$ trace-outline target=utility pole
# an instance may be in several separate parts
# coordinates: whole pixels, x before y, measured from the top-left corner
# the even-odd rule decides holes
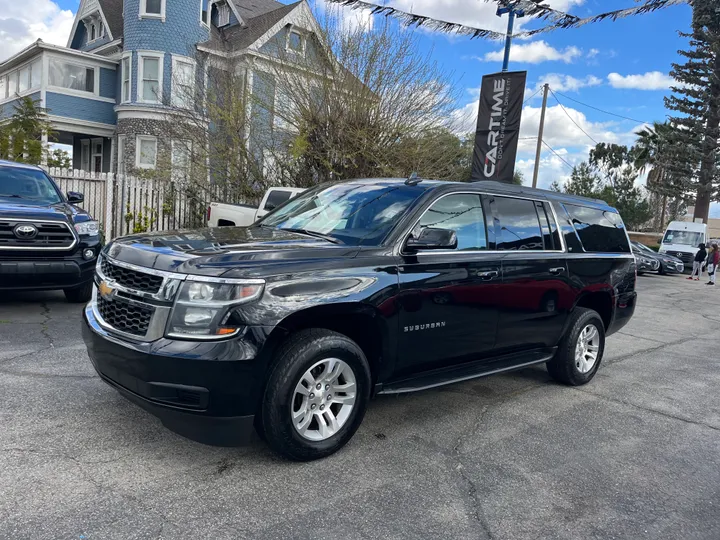
[[[512,37],[515,17],[520,18],[524,16],[524,11],[515,9],[515,3],[511,3],[501,7],[499,6],[496,13],[497,16],[501,16],[508,13],[508,22],[505,45],[504,57],[502,69],[502,72],[507,72],[508,70],[510,50],[512,42]]]
[[[543,84],[543,99],[541,113],[538,136],[536,153],[532,185],[533,189],[537,187],[537,183],[539,171],[540,160],[543,141],[543,137],[544,125],[547,101],[548,96],[549,84]]]

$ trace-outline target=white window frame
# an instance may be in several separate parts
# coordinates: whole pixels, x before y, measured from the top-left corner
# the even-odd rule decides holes
[[[306,34],[302,32],[291,26],[288,31],[286,38],[286,51],[291,53],[300,55],[305,57],[307,45],[307,39]],[[298,51],[290,47],[290,37],[293,33],[300,36],[301,42],[301,51]]]
[[[126,135],[118,135],[117,152],[117,173],[123,175],[125,174],[125,155]]]
[[[48,64],[46,65],[48,81],[47,84],[47,89],[53,92],[82,97],[95,96],[100,97],[100,75],[101,65],[95,64],[78,59],[57,55],[50,55]],[[64,62],[88,69],[94,69],[94,91],[90,92],[68,88],[60,86],[55,86],[50,84],[50,64],[54,60]]]
[[[184,64],[192,66],[192,92],[195,93],[196,87],[196,71],[197,67],[196,62],[193,58],[176,55],[172,55],[172,71],[171,92],[172,102],[173,106],[189,109],[192,109],[192,103],[183,103],[180,98],[185,98],[185,96],[179,96],[179,89],[176,66],[179,64]]]
[[[94,168],[95,159],[98,155],[100,158],[100,173],[102,173],[104,164],[104,140],[101,138],[94,138],[90,140],[91,144],[90,151],[90,172],[95,173]],[[96,152],[95,148],[97,144],[100,144],[101,148],[99,153]]]
[[[171,142],[171,161],[172,177],[174,181],[186,180],[190,172],[190,168],[192,164],[192,141],[173,139]],[[188,161],[187,168],[184,170],[176,168],[175,158],[176,156],[175,152],[176,148],[182,144],[188,151]]]
[[[91,149],[90,145],[91,143],[89,139],[81,139],[81,155],[80,166],[81,170],[86,172],[90,172],[91,161],[90,159]]]
[[[163,95],[164,59],[165,53],[152,51],[137,51],[138,57],[138,61],[137,102],[161,104],[163,100]],[[159,60],[158,83],[159,94],[156,99],[150,100],[146,100],[144,97],[144,64],[143,60],[146,58],[155,58]]]
[[[155,169],[157,165],[158,149],[158,141],[157,137],[153,136],[145,135],[136,135],[136,158],[135,163],[137,168],[146,169]],[[151,141],[155,143],[155,161],[152,165],[148,164],[140,164],[141,152],[141,141]]]
[[[147,0],[140,0],[140,9],[139,18],[158,19],[165,23],[166,15],[166,0],[161,0],[161,10],[160,14],[150,13],[146,11],[147,4]]]
[[[132,87],[133,77],[132,79],[133,63],[132,52],[123,54],[121,61],[120,67],[121,77],[121,103],[127,103],[132,101]],[[125,97],[124,87],[125,79],[125,70],[124,63],[126,59],[129,60],[128,65],[128,93]]]
[[[200,0],[200,24],[206,28],[209,28],[210,22],[211,10],[212,4],[211,0]],[[203,3],[207,3],[206,18],[204,22],[202,18],[203,14]]]

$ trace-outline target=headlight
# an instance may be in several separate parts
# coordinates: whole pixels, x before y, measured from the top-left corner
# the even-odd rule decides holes
[[[97,221],[88,221],[84,222],[78,223],[73,226],[79,235],[93,236],[97,236],[99,233],[99,227]]]
[[[167,333],[169,337],[204,339],[220,339],[234,335],[241,329],[232,318],[234,308],[239,305],[253,301],[260,297],[264,289],[264,280],[203,280],[191,277],[182,284],[168,324]]]

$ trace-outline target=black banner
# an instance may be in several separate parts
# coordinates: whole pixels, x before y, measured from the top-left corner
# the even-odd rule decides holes
[[[472,175],[472,180],[492,180],[510,183],[512,180],[517,149],[527,71],[498,73],[484,76],[482,83],[478,119],[474,149]]]

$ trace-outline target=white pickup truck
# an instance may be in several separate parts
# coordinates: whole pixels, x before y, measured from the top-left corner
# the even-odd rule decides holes
[[[249,226],[268,213],[305,190],[303,188],[275,187],[268,189],[261,201],[260,206],[256,208],[250,205],[212,202],[208,208],[208,227],[239,226],[244,227]]]

